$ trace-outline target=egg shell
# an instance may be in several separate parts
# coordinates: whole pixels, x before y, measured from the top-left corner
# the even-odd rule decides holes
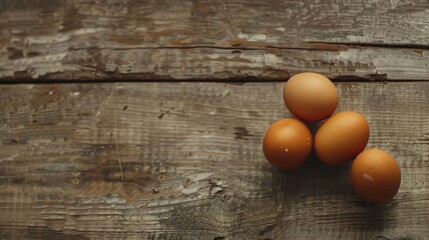
[[[389,154],[383,150],[375,149],[368,149],[359,154],[353,162],[351,169],[351,173],[352,183],[358,195],[367,201],[373,203],[385,203],[393,199],[399,189],[401,181],[401,172],[396,160]]]
[[[267,131],[263,141],[263,151],[266,158],[270,164],[280,169],[287,170],[295,168],[303,164],[308,157],[312,149],[313,143],[311,132],[305,124],[298,120],[290,118],[286,118],[273,123]]]
[[[358,154],[364,150],[368,142],[369,136],[369,128],[368,123],[364,116],[355,112],[341,112],[335,114],[322,124],[320,128],[317,130],[314,142],[316,154],[321,161],[327,164],[334,165],[344,164],[354,159]]]
[[[288,80],[284,86],[283,91],[283,98],[286,106],[290,112],[300,119],[312,122],[319,121],[327,118],[333,114],[337,107],[339,99],[335,85],[327,78],[321,74],[306,72],[308,73],[302,73],[295,75]]]

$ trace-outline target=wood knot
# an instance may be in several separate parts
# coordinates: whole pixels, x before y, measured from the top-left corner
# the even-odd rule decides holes
[[[185,178],[183,182],[183,186],[186,187],[192,184],[192,179],[188,178]]]
[[[159,181],[163,181],[167,178],[166,177],[164,173],[160,173],[157,178],[158,178]]]
[[[74,178],[71,180],[71,184],[75,185],[79,185],[80,184],[80,180],[78,178]]]

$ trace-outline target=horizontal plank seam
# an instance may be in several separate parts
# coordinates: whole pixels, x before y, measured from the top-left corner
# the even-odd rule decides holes
[[[241,85],[247,83],[267,83],[284,82],[288,79],[281,79],[277,80],[251,77],[246,78],[214,79],[181,79],[177,80],[171,79],[158,79],[152,80],[140,79],[132,79],[122,78],[119,81],[117,77],[114,79],[84,79],[80,80],[72,79],[74,80],[58,79],[34,79],[30,78],[22,80],[0,80],[0,85],[10,85],[33,84],[35,85],[40,84],[83,84],[106,83],[153,83],[157,82],[168,83],[177,83],[182,82],[186,83],[199,82],[212,83],[210,82],[227,83]],[[361,77],[357,76],[338,76],[340,77],[331,78],[330,80],[336,83],[387,83],[425,83],[429,82],[429,80],[413,80],[389,79],[379,80],[368,78]]]
[[[419,44],[401,44],[381,43],[375,43],[355,42],[337,42],[317,41],[309,41],[306,43],[316,44],[337,45],[342,45],[355,48],[362,47],[384,48],[395,48],[404,49],[423,50],[429,50],[429,45]]]
[[[178,49],[176,50],[185,49],[209,49],[230,50],[253,51],[262,51],[268,49],[273,49],[296,50],[321,50],[326,51],[326,49],[322,48],[289,47],[280,47],[268,45],[263,47],[223,47],[219,46],[199,45],[192,46],[165,46],[143,47],[130,47],[126,48],[118,47],[114,48],[98,47],[88,47],[80,48],[70,47],[69,49],[70,51],[93,50],[111,50],[115,51],[138,50],[152,50],[165,49]]]
[[[282,46],[266,45],[262,47],[240,47],[236,46],[228,47],[217,46],[203,45],[194,45],[192,46],[164,46],[142,47],[117,47],[113,48],[103,47],[70,47],[69,49],[70,51],[93,50],[112,50],[116,51],[137,50],[177,49],[208,49],[231,50],[238,50],[247,51],[245,50],[253,51],[270,49],[291,50],[304,50],[327,51],[339,51],[335,49],[329,49],[321,47],[290,47]],[[393,48],[421,50],[429,50],[429,45],[413,44],[405,44],[367,43],[359,43],[337,42],[310,41],[305,43],[316,44],[337,45],[341,45],[354,48],[362,47],[385,48]]]

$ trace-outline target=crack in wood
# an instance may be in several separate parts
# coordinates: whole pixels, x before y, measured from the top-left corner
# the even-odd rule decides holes
[[[233,54],[242,53],[239,51],[263,51],[268,49],[291,50],[300,50],[331,51],[346,50],[351,47],[352,48],[366,47],[379,48],[405,49],[420,50],[429,50],[429,45],[417,44],[401,44],[379,43],[351,42],[334,42],[312,41],[304,42],[302,47],[268,45],[264,45],[260,47],[252,47],[251,42],[247,43],[250,47],[243,46],[244,44],[229,46],[194,45],[184,46],[167,46],[127,47],[71,47],[67,49],[70,51],[87,51],[108,50],[117,51],[140,50],[149,50],[172,49],[180,50],[193,49],[208,49],[227,50],[231,50]],[[337,46],[334,48],[327,46]],[[265,44],[262,41],[261,44]]]
[[[429,50],[429,45],[425,44],[408,44],[410,43],[405,44],[385,43],[379,43],[359,42],[337,42],[317,41],[308,41],[307,43],[321,44],[334,45],[342,45],[355,48],[362,47],[384,48],[399,49],[404,49],[425,50]]]

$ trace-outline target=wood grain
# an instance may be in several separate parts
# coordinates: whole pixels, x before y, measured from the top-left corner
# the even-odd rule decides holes
[[[269,166],[261,151],[261,141],[268,125],[278,119],[290,116],[282,104],[281,83],[136,83],[1,85],[0,108],[0,239],[317,239],[381,239],[428,239],[429,232],[429,83],[390,83],[336,83],[341,99],[339,110],[350,110],[362,112],[370,123],[371,135],[368,147],[379,147],[395,155],[402,169],[402,183],[399,192],[393,201],[385,205],[368,205],[356,196],[348,179],[348,166],[330,167],[322,164],[313,155],[302,168],[284,173]],[[313,133],[318,126],[312,124]]]
[[[28,81],[83,80],[87,81],[133,79],[139,80],[204,79],[233,79],[283,80],[296,73],[304,71],[315,71],[343,81],[361,79],[376,81],[393,80],[429,80],[429,4],[428,0],[378,1],[373,0],[359,1],[335,1],[321,0],[289,1],[238,0],[234,1],[188,0],[149,1],[145,0],[75,1],[25,0],[21,1],[0,1],[0,81]]]

